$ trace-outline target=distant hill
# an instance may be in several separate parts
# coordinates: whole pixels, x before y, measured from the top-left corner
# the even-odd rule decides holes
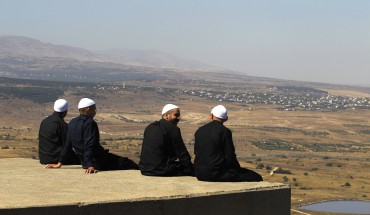
[[[216,68],[216,67],[204,64],[198,61],[180,58],[167,53],[161,52],[154,50],[135,50],[125,49],[123,50],[110,50],[98,52],[97,53],[100,59],[107,62],[111,62],[129,65],[144,66],[156,67],[165,68],[171,68],[194,69],[207,69]]]
[[[25,37],[13,36],[0,36],[0,53],[5,54],[17,55],[35,57],[49,57],[68,58],[85,61],[93,61],[98,60],[95,55],[91,52],[84,49],[72,47],[68,46],[56,45],[49,43],[45,43],[38,40],[33,39]]]
[[[170,78],[194,78],[205,77],[205,74],[213,73],[232,74],[234,72],[209,66],[193,60],[182,59],[169,54],[153,50],[117,50],[103,51],[95,53],[85,49],[48,43],[26,37],[12,36],[0,36],[0,76],[9,77],[43,80],[78,81],[90,81],[95,82],[139,79],[144,80]]]
[[[153,50],[113,50],[97,52],[95,53],[85,49],[42,42],[31,38],[15,36],[0,36],[0,77],[55,81],[80,82],[118,82],[126,80],[156,80],[160,79],[209,81],[218,82],[240,83],[246,86],[293,86],[343,90],[355,88],[351,86],[348,86],[287,80],[250,76],[225,69],[212,67],[193,60],[182,59],[169,54]],[[357,91],[368,92],[370,88],[362,87],[356,87]]]
[[[16,55],[32,57],[65,58],[81,61],[109,62],[118,64],[139,66],[164,68],[185,69],[206,69],[215,68],[214,66],[210,66],[194,60],[185,59],[174,56],[170,54],[152,50],[113,50],[103,51],[95,53],[85,49],[61,45],[55,45],[50,43],[46,43],[41,41],[26,37],[14,36],[4,36],[0,36],[0,53],[3,55]]]

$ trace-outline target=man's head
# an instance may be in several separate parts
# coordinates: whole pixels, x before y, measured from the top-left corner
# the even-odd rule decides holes
[[[54,111],[61,114],[59,115],[63,118],[67,115],[68,107],[68,102],[66,100],[62,99],[59,99],[55,101],[54,106]]]
[[[93,118],[96,114],[96,106],[95,102],[91,99],[87,98],[82,98],[84,99],[81,99],[78,105],[78,107],[80,114],[82,114]]]
[[[180,119],[180,110],[178,106],[172,104],[168,104],[164,106],[162,110],[162,119],[163,119],[167,121],[176,125],[177,125]]]
[[[227,121],[228,117],[227,113],[227,109],[222,105],[218,105],[214,107],[211,111],[211,121],[216,120],[222,122],[222,123]]]

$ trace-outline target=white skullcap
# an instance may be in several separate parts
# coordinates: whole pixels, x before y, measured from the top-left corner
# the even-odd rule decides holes
[[[95,105],[95,103],[92,99],[86,98],[82,98],[79,103],[78,105],[78,109],[84,108],[87,107],[94,105]]]
[[[162,115],[163,115],[169,111],[173,109],[175,109],[180,108],[178,106],[171,104],[167,104],[163,107],[162,111]]]
[[[68,110],[68,102],[66,100],[62,99],[59,99],[55,101],[54,106],[54,111],[57,112],[64,112]]]
[[[227,112],[226,108],[222,105],[218,105],[216,106],[212,109],[211,113],[218,118],[219,118],[224,120],[228,118]]]

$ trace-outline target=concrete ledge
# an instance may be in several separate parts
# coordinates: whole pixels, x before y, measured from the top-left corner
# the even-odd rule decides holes
[[[210,182],[201,182],[192,177],[150,177],[142,176],[139,171],[108,171],[90,175],[85,175],[83,170],[78,166],[64,166],[60,169],[46,169],[36,160],[16,158],[12,159],[0,159],[0,182],[2,186],[0,194],[0,214],[109,214],[202,214],[206,213],[219,214],[290,215],[290,187],[281,183],[258,182],[224,183]]]

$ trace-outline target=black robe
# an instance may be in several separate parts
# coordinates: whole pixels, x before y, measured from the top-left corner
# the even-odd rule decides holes
[[[236,158],[235,150],[232,139],[232,132],[221,123],[217,121],[213,121],[197,129],[195,136],[195,142],[194,151],[195,155],[194,166],[196,176],[201,178],[210,179],[215,178],[227,169],[234,168],[239,168],[240,166]]]
[[[110,153],[100,145],[100,138],[99,129],[97,123],[90,117],[81,114],[81,115],[71,120],[68,126],[68,131],[65,146],[64,146],[61,154],[60,161],[63,165],[65,163],[72,148],[77,154],[82,163],[82,166],[85,170],[89,167],[93,167],[98,170],[117,170],[134,169],[138,169],[138,166],[131,160],[125,157],[123,157]]]
[[[164,176],[187,175],[193,175],[193,167],[190,156],[185,146],[182,138],[180,129],[175,125],[163,119],[159,121],[154,122],[147,126],[144,132],[144,136],[140,158],[139,167],[143,175],[154,176]]]
[[[39,134],[39,139],[38,152],[41,165],[42,164],[53,164],[58,163],[62,148],[66,138],[67,128],[67,124],[61,116],[60,117],[61,113],[55,112],[53,114],[47,117],[40,123]],[[64,163],[69,164],[80,164],[78,157],[73,152],[69,155],[69,159]]]

